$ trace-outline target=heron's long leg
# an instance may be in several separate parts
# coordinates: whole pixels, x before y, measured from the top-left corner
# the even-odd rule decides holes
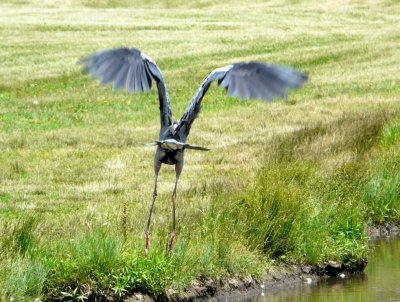
[[[172,230],[167,248],[167,252],[170,256],[173,247],[176,235],[176,194],[178,182],[181,172],[182,172],[183,164],[178,162],[175,166],[176,175],[176,179],[174,188],[172,196]]]
[[[154,165],[155,179],[154,184],[153,197],[150,209],[145,232],[145,253],[147,256],[150,246],[150,229],[151,219],[155,202],[157,195],[157,188],[158,174],[160,170],[161,166],[161,162],[155,160]]]

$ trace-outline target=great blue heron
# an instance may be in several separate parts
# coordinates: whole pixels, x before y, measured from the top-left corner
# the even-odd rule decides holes
[[[202,99],[213,81],[217,81],[219,86],[225,88],[229,96],[235,96],[241,99],[261,99],[269,102],[278,97],[285,98],[289,90],[300,88],[307,79],[307,75],[291,68],[277,65],[254,62],[242,62],[215,69],[206,77],[197,91],[180,119],[173,122],[167,88],[160,69],[152,59],[140,51],[134,48],[117,48],[97,52],[82,59],[85,72],[100,80],[102,84],[112,83],[115,90],[125,89],[129,92],[140,92],[150,90],[153,80],[157,83],[161,125],[158,140],[151,144],[157,147],[154,160],[154,171],[155,175],[153,196],[145,231],[145,253],[148,253],[150,245],[150,224],[157,193],[157,181],[161,164],[175,165],[176,178],[172,196],[172,230],[167,247],[168,254],[170,253],[174,243],[176,231],[176,218],[175,214],[177,185],[183,166],[185,149],[191,149],[207,151],[208,148],[192,145],[186,143],[192,124],[200,112]]]

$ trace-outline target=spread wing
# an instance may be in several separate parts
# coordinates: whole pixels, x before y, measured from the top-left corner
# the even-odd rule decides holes
[[[307,80],[308,76],[304,73],[295,70],[289,67],[277,65],[252,62],[246,63],[242,62],[213,70],[205,79],[194,96],[175,129],[175,134],[178,134],[181,139],[185,141],[189,133],[192,124],[200,112],[202,99],[213,81],[217,79],[218,85],[226,89],[228,95],[237,97],[244,100],[251,99],[260,99],[266,101],[272,101],[276,98],[286,98],[290,90],[297,89],[301,87]]]
[[[156,63],[150,58],[135,48],[116,48],[97,52],[86,57],[81,60],[83,66],[83,70],[94,78],[98,78],[102,84],[112,83],[115,90],[119,90],[123,89],[129,92],[141,92],[150,90],[152,85],[153,80],[156,82],[159,96],[159,101],[161,125],[160,134],[172,124],[172,115],[167,88],[160,70]]]

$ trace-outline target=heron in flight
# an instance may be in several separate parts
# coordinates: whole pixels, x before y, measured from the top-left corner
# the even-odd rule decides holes
[[[290,90],[300,88],[307,80],[306,74],[285,66],[252,62],[241,62],[214,69],[203,81],[180,119],[173,121],[168,92],[162,73],[155,61],[137,49],[133,48],[117,48],[97,52],[82,59],[83,70],[94,78],[98,78],[102,84],[112,83],[115,90],[124,89],[129,92],[141,92],[151,90],[153,80],[158,88],[160,116],[160,126],[159,139],[149,145],[158,146],[154,158],[154,168],[155,178],[151,205],[145,231],[145,253],[148,253],[150,246],[150,224],[157,193],[157,185],[158,175],[162,164],[175,165],[176,177],[172,195],[172,231],[167,246],[167,251],[170,255],[176,235],[176,196],[178,181],[182,171],[184,162],[184,153],[186,149],[206,151],[210,149],[186,143],[193,122],[197,118],[201,108],[201,102],[213,81],[217,81],[218,85],[226,90],[228,95],[244,100],[251,99],[259,99],[270,102],[276,98],[285,98]]]

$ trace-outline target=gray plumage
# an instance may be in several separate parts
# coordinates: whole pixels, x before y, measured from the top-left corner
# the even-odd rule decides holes
[[[125,90],[129,92],[141,92],[150,90],[152,86],[152,82],[156,81],[159,96],[160,112],[160,117],[161,125],[160,134],[166,130],[172,123],[172,115],[169,102],[169,98],[166,86],[161,71],[152,59],[143,54],[138,50],[134,48],[118,48],[114,49],[101,51],[86,57],[81,60],[83,66],[83,71],[90,74],[94,78],[98,78],[102,84],[112,83],[115,90]]]
[[[141,92],[151,90],[153,80],[156,82],[159,96],[160,122],[159,139],[150,145],[157,146],[154,162],[155,179],[153,197],[145,234],[145,251],[148,252],[150,237],[150,223],[157,192],[157,178],[162,163],[166,164],[175,165],[176,179],[172,197],[173,205],[173,227],[168,246],[168,252],[171,252],[175,236],[175,206],[176,192],[178,180],[183,167],[183,157],[185,149],[208,151],[208,148],[187,144],[186,141],[193,123],[201,109],[201,102],[213,81],[217,82],[219,86],[225,88],[228,95],[243,99],[258,99],[266,101],[272,101],[276,98],[286,98],[290,90],[300,88],[307,80],[307,75],[289,67],[255,62],[242,62],[215,69],[203,81],[180,119],[172,123],[172,115],[167,88],[160,69],[153,60],[135,48],[117,48],[98,52],[82,59],[83,70],[94,78],[98,78],[102,84],[112,84],[115,90],[125,90],[129,92]]]

